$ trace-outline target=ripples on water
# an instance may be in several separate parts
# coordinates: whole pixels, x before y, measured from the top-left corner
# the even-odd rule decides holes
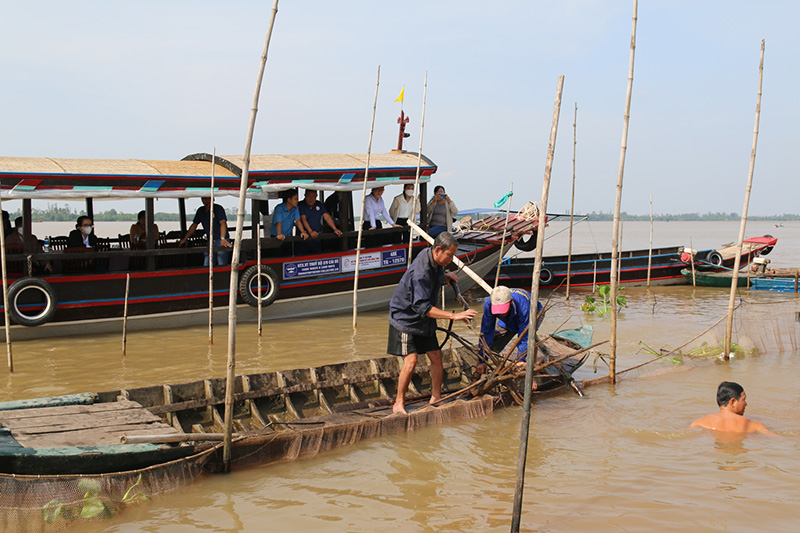
[[[760,356],[621,381],[615,388],[604,385],[587,389],[588,399],[567,395],[542,400],[533,407],[522,524],[522,531],[795,531],[800,500],[800,429],[796,416],[800,394],[797,353],[773,349]],[[392,529],[405,532],[448,531],[508,531],[514,492],[521,408],[507,408],[487,418],[383,437],[300,461],[201,478],[192,485],[128,508],[110,522],[75,525],[75,531],[370,531]],[[206,328],[132,334],[123,361],[119,336],[39,341],[15,344],[15,375],[8,377],[1,399],[19,398],[223,376],[225,369],[225,329],[218,327],[216,344],[209,351]],[[265,323],[265,336],[257,342],[253,323],[242,327],[237,337],[239,373],[324,364],[385,354],[386,313],[360,314],[358,332],[353,335],[348,315],[309,320]],[[727,309],[727,290],[679,288],[625,289],[631,307],[620,315],[619,369],[650,357],[636,354],[641,340],[654,347],[681,344],[718,320]],[[781,438],[756,435],[727,442],[704,430],[688,430],[689,422],[716,409],[714,395],[721,380],[739,381],[748,392],[748,414],[785,436]],[[608,320],[584,316],[557,297],[543,327],[549,329],[576,326],[585,321],[594,325],[598,341],[608,337]],[[577,292],[571,305],[578,306],[586,292]]]

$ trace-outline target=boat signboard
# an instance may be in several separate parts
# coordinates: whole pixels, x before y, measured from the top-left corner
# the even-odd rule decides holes
[[[343,273],[355,271],[356,261],[356,254],[346,256],[315,259],[300,261],[286,262],[283,266],[283,279],[291,279]],[[359,258],[360,270],[367,270],[406,264],[407,249],[396,249],[394,250],[372,252],[361,254]]]

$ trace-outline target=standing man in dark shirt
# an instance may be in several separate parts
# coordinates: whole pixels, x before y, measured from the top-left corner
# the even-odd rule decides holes
[[[338,237],[343,233],[337,228],[331,216],[322,203],[317,200],[317,191],[306,189],[304,201],[298,204],[301,223],[309,235],[309,239],[302,243],[298,243],[302,253],[308,253],[310,254],[322,252],[322,243],[320,237],[323,219]]]
[[[435,332],[437,319],[466,320],[473,318],[478,313],[471,309],[456,313],[447,312],[434,306],[446,278],[452,281],[458,281],[455,273],[445,273],[444,267],[450,264],[458,249],[457,241],[449,232],[442,232],[436,237],[433,247],[423,250],[414,260],[411,266],[402,277],[390,303],[388,354],[404,356],[404,364],[399,377],[397,396],[393,409],[393,413],[405,413],[405,397],[418,357],[418,353],[427,353],[431,364],[432,390],[430,404],[440,400],[443,377],[442,355]]]
[[[227,230],[227,217],[224,208],[218,204],[214,204],[213,218],[214,226],[213,231],[213,242],[214,246],[232,247]],[[211,201],[210,197],[203,197],[202,200],[203,205],[196,211],[193,221],[185,236],[179,242],[179,246],[184,245],[187,240],[201,224],[207,236],[211,236],[212,232],[209,231],[211,206]],[[227,251],[219,251],[215,253],[215,265],[227,265],[229,260]],[[204,254],[204,266],[208,266],[208,254]]]

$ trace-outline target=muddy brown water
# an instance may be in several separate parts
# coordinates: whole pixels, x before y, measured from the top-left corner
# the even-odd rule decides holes
[[[797,337],[800,326],[793,320],[791,304],[754,306],[753,325],[768,329],[782,328],[782,343],[772,343],[765,352],[727,363],[685,364],[657,363],[614,386],[605,385],[587,388],[587,399],[567,394],[537,402],[532,413],[522,525],[523,531],[797,531],[796,509],[800,499],[800,437]],[[191,485],[126,508],[114,519],[102,522],[78,521],[67,529],[78,531],[371,531],[388,528],[404,531],[508,531],[513,500],[521,409],[514,407],[497,411],[488,418],[445,425],[367,441],[304,460],[203,477]],[[215,344],[209,347],[206,327],[129,334],[126,358],[122,358],[120,335],[86,336],[19,342],[14,345],[15,373],[0,377],[0,401],[182,381],[225,375],[226,327],[217,326]],[[316,365],[385,355],[386,312],[361,313],[357,332],[352,332],[350,315],[265,323],[263,338],[257,338],[254,324],[242,324],[237,332],[237,372],[245,373]],[[728,290],[685,287],[625,288],[629,307],[620,314],[618,370],[646,360],[639,341],[655,347],[680,345],[718,320],[727,308]],[[752,436],[724,441],[705,431],[688,429],[690,421],[716,409],[713,393],[721,380],[739,381],[748,392],[748,415],[765,423],[783,437]],[[660,223],[655,246],[686,245],[691,234],[695,248],[714,247],[737,238],[738,223]],[[543,330],[593,324],[596,340],[608,339],[608,319],[584,314],[577,308],[588,291],[576,291],[570,304],[555,295]],[[800,266],[799,223],[785,223],[784,228],[756,227],[747,235],[776,234],[781,240],[770,258],[780,266]],[[579,226],[580,251],[593,251],[595,242],[607,242],[610,222]],[[647,247],[649,228],[646,223],[624,223],[623,247]],[[755,294],[746,297],[751,302],[777,302],[788,295]],[[566,251],[565,232],[553,239],[546,253]],[[593,377],[591,361],[581,370],[581,377]]]

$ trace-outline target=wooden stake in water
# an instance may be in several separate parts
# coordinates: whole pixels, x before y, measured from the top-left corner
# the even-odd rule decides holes
[[[13,373],[13,364],[12,347],[10,335],[10,322],[8,310],[10,306],[8,295],[7,262],[6,255],[4,231],[0,231],[0,267],[2,270],[2,285],[4,308],[4,322],[8,367],[10,373]],[[2,201],[0,198],[0,212],[2,212]]]
[[[510,214],[511,200],[513,196],[513,182],[511,182],[510,195],[507,201],[507,207],[504,228],[502,236],[501,243],[500,251],[494,286],[496,288],[499,284],[499,277],[502,264],[503,260],[505,239],[506,239],[507,229]]]
[[[124,358],[126,355],[127,333],[128,303],[129,299],[130,272],[126,276],[126,281],[124,301],[123,314],[123,320],[122,343],[122,354]]]
[[[257,308],[257,332],[258,338],[262,336],[263,309],[262,306],[262,261],[261,238],[261,218],[260,213],[253,213],[252,218],[253,222],[256,226],[256,241],[257,277],[257,299],[258,303]]]
[[[353,328],[357,328],[357,303],[360,260],[360,256],[364,222],[366,193],[370,164],[372,140],[373,140],[374,125],[380,79],[380,64],[378,67],[375,93],[368,147],[367,156],[367,160],[362,191],[362,200],[357,241],[356,261],[354,277],[353,302]]]
[[[571,261],[573,234],[574,212],[575,183],[576,181],[576,156],[577,134],[576,126],[577,122],[577,113],[578,107],[576,101],[574,111],[573,134],[573,167],[572,184],[569,233],[568,246],[567,279],[566,277],[566,294],[565,299],[569,302],[571,279]]]
[[[638,4],[638,0],[633,1],[632,33],[630,45],[629,69],[621,148],[616,191],[615,209],[613,226],[610,291],[611,312],[609,370],[609,379],[611,383],[616,383],[617,306],[616,302],[617,294],[617,265],[619,249],[620,211],[628,131],[633,80]]]
[[[761,46],[757,100],[754,131],[749,170],[739,234],[736,255],[733,269],[726,327],[723,356],[727,359],[731,351],[733,317],[738,280],[739,270],[741,266],[741,257],[751,191],[752,186],[759,128],[761,103],[763,78],[765,43],[762,39]]]
[[[416,216],[414,212],[418,203],[420,203],[419,194],[419,183],[421,175],[421,163],[423,139],[426,105],[427,83],[427,72],[426,70],[424,81],[423,97],[421,117],[420,134],[417,167],[415,178],[411,212],[412,214],[411,219],[416,221]],[[412,228],[409,232],[409,238],[407,264],[410,267],[412,260],[414,233]]]
[[[690,236],[690,256],[692,276],[692,283],[693,287],[696,287],[696,281],[695,258],[695,251],[693,245],[692,239]]]
[[[226,382],[223,451],[223,460],[225,472],[230,470],[233,415],[233,406],[235,375],[235,342],[237,311],[236,302],[238,279],[238,268],[244,221],[245,205],[249,174],[250,157],[261,86],[266,65],[270,41],[278,8],[278,0],[274,0],[261,60],[250,117],[242,168],[242,173],[240,185],[235,238],[232,255],[229,291],[228,340],[228,352]]]
[[[648,263],[647,272],[647,288],[650,288],[651,278],[652,254],[653,232],[653,198],[651,193],[650,198],[650,222],[649,245]]]
[[[209,214],[209,235],[207,236],[209,248],[208,250],[209,266],[209,292],[208,337],[209,344],[213,344],[213,310],[214,288],[213,284],[214,272],[213,233],[214,235],[214,203],[215,197],[214,193],[215,185],[215,146],[212,151],[211,180],[211,194],[210,198],[211,204]]]
[[[531,288],[531,306],[535,310],[538,296],[543,254],[543,247],[549,190],[561,102],[564,79],[562,74],[558,80],[558,84],[543,184],[537,236],[537,244]],[[536,342],[529,342],[526,369],[524,399],[514,503],[511,529],[512,533],[519,532],[521,515],[530,421],[531,399],[534,369],[536,358]],[[530,339],[534,339],[536,334],[537,318],[537,312],[531,312],[528,330]]]

